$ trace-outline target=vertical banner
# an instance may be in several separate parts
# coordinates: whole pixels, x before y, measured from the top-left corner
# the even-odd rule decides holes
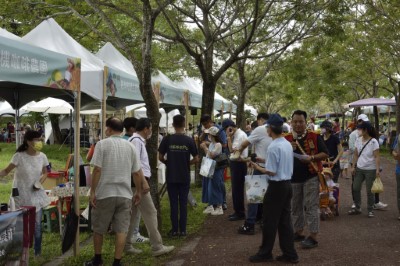
[[[21,260],[23,248],[23,211],[12,212],[0,215],[0,265],[19,265],[19,261]]]

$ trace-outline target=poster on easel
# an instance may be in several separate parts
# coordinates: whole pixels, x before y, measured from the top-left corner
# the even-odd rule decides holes
[[[19,211],[11,212],[0,215],[0,265],[22,265],[20,262],[22,258],[23,250],[23,211],[21,210]]]

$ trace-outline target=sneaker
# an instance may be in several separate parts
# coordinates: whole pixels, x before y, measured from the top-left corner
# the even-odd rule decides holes
[[[389,205],[381,202],[379,202],[373,205],[373,207],[374,210],[382,210],[384,209]]]
[[[161,249],[152,252],[152,255],[155,257],[163,255],[169,253],[175,249],[175,247],[173,246],[167,246],[163,245]]]
[[[254,255],[249,257],[249,261],[253,263],[268,262],[272,262],[273,260],[273,259],[272,255],[266,255],[259,253],[258,253]]]
[[[139,234],[137,236],[133,236],[131,240],[133,244],[134,243],[138,243],[139,244],[149,242],[149,238],[143,236]]]
[[[211,212],[211,215],[215,216],[219,215],[223,215],[224,214],[222,206],[221,206],[219,207],[218,207]]]
[[[293,264],[297,264],[299,261],[298,257],[295,258],[289,257],[285,255],[279,255],[281,256],[277,256],[276,259],[277,261]]]
[[[371,211],[372,212],[368,212],[368,218],[373,218],[374,217],[374,213]]]
[[[235,214],[229,216],[228,220],[230,221],[234,221],[243,220],[245,219],[245,215],[243,214],[244,215],[239,215],[235,213]]]
[[[101,259],[100,262],[95,262],[94,258],[93,257],[90,261],[86,261],[84,264],[84,266],[101,266],[103,265],[103,261]]]
[[[210,206],[207,206],[203,212],[205,214],[211,214],[212,212],[213,210],[214,212],[214,207],[212,205],[208,205]]]
[[[357,206],[353,203],[351,207],[353,209],[357,208],[355,207]]]
[[[174,238],[179,237],[179,233],[177,232],[173,232],[175,231],[170,230],[167,235],[168,235],[169,238]]]
[[[136,255],[142,253],[143,251],[139,249],[134,248],[132,245],[125,245],[124,252],[127,254]]]
[[[301,235],[297,233],[295,233],[294,236],[294,240],[295,242],[299,242],[305,240],[305,236],[303,235]]]
[[[179,235],[180,238],[186,238],[187,237],[187,233],[185,232],[180,232]]]
[[[250,235],[254,235],[255,233],[254,229],[254,225],[246,223],[245,224],[239,227],[238,229],[238,233],[241,234]]]
[[[351,215],[356,215],[361,214],[361,209],[353,208],[349,211],[348,210],[348,214]]]
[[[223,203],[222,205],[222,209],[225,210],[227,210],[228,206],[227,207],[227,203]]]
[[[302,248],[307,249],[309,249],[314,248],[318,246],[318,241],[317,241],[310,237],[307,237],[306,239],[301,242],[301,244]]]

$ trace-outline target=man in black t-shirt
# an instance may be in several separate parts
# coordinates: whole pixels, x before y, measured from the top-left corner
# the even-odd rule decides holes
[[[173,126],[175,130],[175,134],[164,137],[159,146],[159,160],[165,164],[167,168],[166,175],[167,190],[170,202],[171,220],[172,228],[169,233],[169,237],[182,236],[186,236],[187,210],[187,204],[190,185],[190,165],[195,164],[198,160],[198,152],[195,143],[193,139],[185,135],[185,118],[181,115],[177,115],[173,117]],[[193,160],[189,159],[192,154]],[[178,206],[179,208],[179,220],[178,217]]]

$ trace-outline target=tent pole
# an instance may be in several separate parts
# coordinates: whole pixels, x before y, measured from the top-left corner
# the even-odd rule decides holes
[[[80,113],[81,97],[81,93],[79,90],[76,94],[74,110],[75,110],[75,128],[74,135],[75,133],[74,140],[74,205],[75,213],[80,217],[80,210],[79,205],[80,207],[79,191],[80,183],[79,185],[80,179]],[[75,239],[74,246],[74,256],[79,255],[79,221]]]
[[[73,118],[72,114],[72,110],[70,110],[70,130],[69,135],[70,147],[70,151],[71,155],[73,151],[72,136],[73,137],[71,133],[72,133],[73,127],[72,122],[73,124],[72,120]],[[76,128],[75,129],[76,131]]]
[[[103,95],[101,103],[101,139],[104,139],[105,137],[105,130],[106,112],[106,107],[107,89],[106,83],[107,81],[108,71],[108,67],[104,67],[103,76]]]

